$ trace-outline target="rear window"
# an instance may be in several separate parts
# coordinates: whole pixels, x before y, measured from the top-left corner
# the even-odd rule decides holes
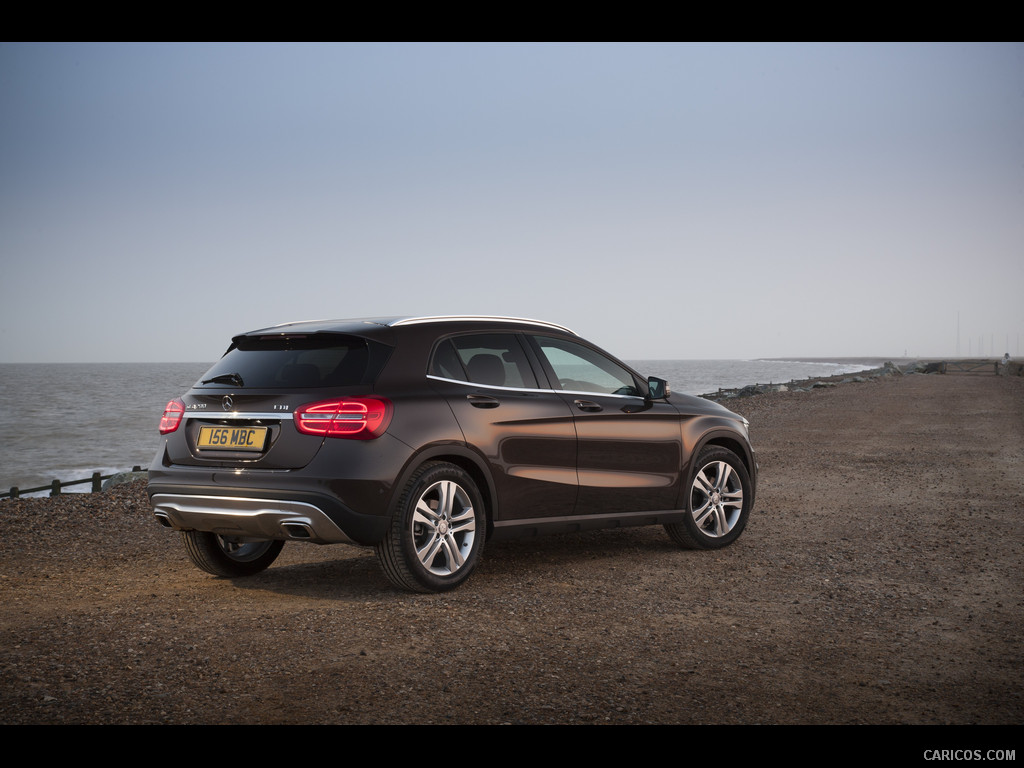
[[[341,387],[370,383],[376,376],[387,357],[388,348],[364,339],[333,334],[313,334],[301,336],[238,337],[225,355],[195,383],[195,388],[294,389]]]

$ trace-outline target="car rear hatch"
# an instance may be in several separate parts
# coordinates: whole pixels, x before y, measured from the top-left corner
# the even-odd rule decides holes
[[[302,406],[334,398],[367,394],[391,349],[378,342],[349,334],[322,333],[248,335],[236,337],[226,354],[178,401],[182,410],[180,427],[167,435],[166,458],[176,465],[249,468],[276,470],[301,468],[310,462],[324,442],[324,435],[299,432],[295,424],[295,413]]]

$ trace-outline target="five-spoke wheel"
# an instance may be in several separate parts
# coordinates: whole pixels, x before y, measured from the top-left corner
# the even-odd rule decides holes
[[[411,520],[411,533],[417,558],[426,570],[437,576],[450,576],[465,566],[467,558],[471,555],[476,536],[476,522],[474,505],[465,489],[452,480],[442,480],[433,484],[422,493],[415,506]]]
[[[751,500],[751,485],[746,468],[735,454],[725,448],[710,446],[701,451],[695,463],[687,496],[687,514],[681,523],[666,524],[665,529],[677,543],[687,548],[708,549],[726,546],[739,536],[746,524]]]
[[[430,462],[421,467],[409,481],[398,503],[389,534],[375,549],[386,576],[397,585],[414,591],[435,592],[451,589],[463,582],[471,573],[480,559],[485,535],[483,504],[476,486],[469,474],[455,465],[439,462]]]

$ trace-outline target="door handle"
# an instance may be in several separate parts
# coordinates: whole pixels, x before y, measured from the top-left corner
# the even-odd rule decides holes
[[[500,405],[500,401],[492,397],[471,394],[467,396],[467,398],[471,405],[478,408],[495,408]]]
[[[602,406],[596,402],[576,399],[573,404],[581,411],[594,412],[599,412],[603,410]]]

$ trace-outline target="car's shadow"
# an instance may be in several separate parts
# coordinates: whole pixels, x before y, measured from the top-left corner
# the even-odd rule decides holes
[[[685,555],[665,534],[659,526],[543,536],[531,539],[488,543],[482,561],[467,584],[518,583],[523,580],[538,581],[554,577],[561,578],[586,566],[615,569],[643,567],[645,559]],[[255,576],[231,580],[236,587],[318,599],[341,600],[380,598],[390,595],[409,596],[413,594],[394,587],[384,575],[372,550],[339,546],[324,547],[302,544],[293,544],[285,548],[279,561],[265,571]]]

